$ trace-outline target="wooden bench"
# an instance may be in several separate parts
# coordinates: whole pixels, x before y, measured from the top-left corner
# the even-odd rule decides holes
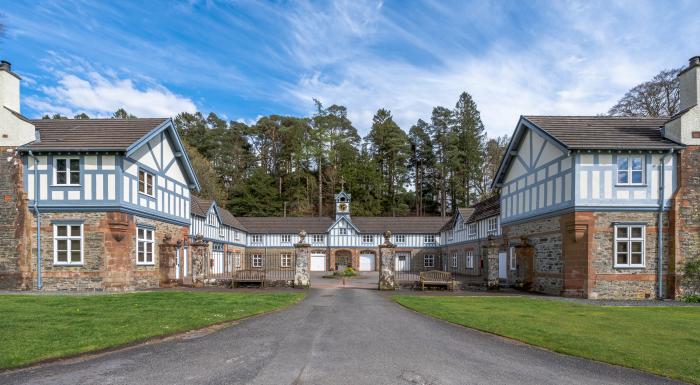
[[[235,289],[237,283],[259,283],[261,288],[263,288],[265,284],[265,271],[261,270],[240,270],[233,273],[232,284]]]
[[[433,271],[421,272],[420,271],[419,282],[421,290],[425,290],[425,285],[434,286],[444,286],[450,290],[454,290],[454,287],[451,273],[442,271],[432,270]]]

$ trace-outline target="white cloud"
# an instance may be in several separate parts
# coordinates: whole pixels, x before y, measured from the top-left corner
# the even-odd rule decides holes
[[[163,86],[150,82],[146,82],[142,85],[137,85],[132,79],[118,75],[114,70],[106,71],[104,75],[94,71],[88,72],[83,76],[71,73],[57,73],[58,79],[56,86],[44,86],[39,89],[40,93],[26,98],[26,104],[36,111],[40,111],[44,114],[60,113],[64,115],[72,116],[81,112],[85,112],[92,117],[107,117],[119,108],[123,108],[128,112],[139,117],[170,117],[184,111],[195,112],[197,108],[194,102],[189,98],[173,93]]]

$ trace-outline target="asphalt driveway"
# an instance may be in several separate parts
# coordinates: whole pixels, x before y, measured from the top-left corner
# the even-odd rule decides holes
[[[299,304],[287,310],[245,320],[238,325],[209,334],[184,338],[117,351],[86,359],[56,362],[34,368],[0,374],[0,384],[324,384],[641,384],[673,383],[666,379],[632,370],[561,355],[462,327],[435,320],[402,308],[374,290],[342,288],[311,289],[308,297]]]

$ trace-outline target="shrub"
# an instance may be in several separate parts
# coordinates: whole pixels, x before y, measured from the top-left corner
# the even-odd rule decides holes
[[[682,283],[685,289],[686,294],[685,294],[680,298],[687,302],[700,302],[700,259],[693,259],[685,262],[681,269],[682,275]]]
[[[343,275],[347,277],[357,276],[357,273],[355,269],[351,267],[347,267],[343,272]]]
[[[689,303],[700,303],[700,295],[696,294],[685,294],[687,295],[682,295],[680,298],[681,301]]]

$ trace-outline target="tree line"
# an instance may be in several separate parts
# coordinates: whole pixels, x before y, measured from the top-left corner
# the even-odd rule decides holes
[[[251,125],[222,119],[214,113],[180,113],[174,120],[202,185],[201,197],[215,200],[238,216],[315,216],[333,215],[335,195],[342,187],[353,196],[352,211],[354,215],[374,216],[379,215],[405,216],[450,215],[458,208],[472,205],[490,194],[489,188],[509,140],[508,136],[487,138],[476,102],[464,91],[453,108],[435,106],[429,118],[419,120],[406,131],[399,127],[388,109],[379,109],[375,114],[368,134],[362,138],[348,116],[347,109],[340,105],[325,106],[315,100],[315,112],[307,117],[272,115],[263,117]],[[678,68],[662,71],[649,81],[637,85],[628,92],[607,112],[610,116],[670,116],[678,111]],[[111,117],[117,119],[136,118],[123,109],[119,109]],[[74,119],[90,119],[86,113],[80,113]],[[45,119],[66,119],[58,113]]]

